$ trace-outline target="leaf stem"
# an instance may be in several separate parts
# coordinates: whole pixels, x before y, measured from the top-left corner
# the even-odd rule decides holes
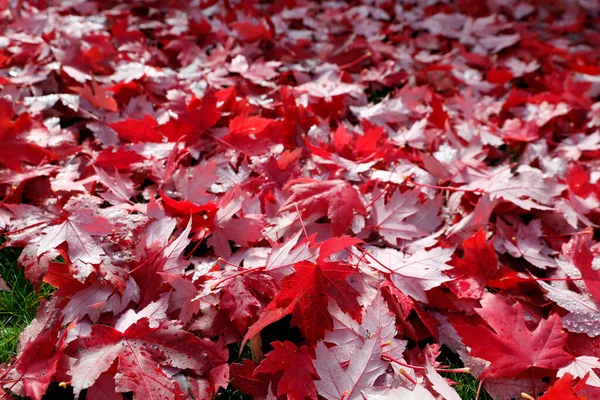
[[[230,148],[234,150],[247,157],[249,157],[248,156],[247,152],[224,140],[212,134],[213,133],[206,132],[206,135],[225,146]]]
[[[308,236],[306,228],[300,211],[296,202],[294,202],[294,205],[298,214],[298,217],[300,221],[303,231],[304,234],[306,239],[308,240],[309,236]]]
[[[456,192],[463,192],[481,194],[485,193],[485,191],[480,189],[466,189],[458,187],[444,186],[431,185],[423,184],[412,181],[408,182],[408,183],[413,185],[415,186],[428,188],[442,190],[446,190]]]
[[[41,221],[39,222],[13,231],[7,232],[4,234],[7,236],[22,232],[22,231],[36,227],[42,225],[51,223],[54,220],[50,220],[48,221]]]
[[[365,209],[370,207],[380,198],[387,193],[387,191],[391,185],[388,183],[380,193],[370,202],[365,206]]]
[[[364,54],[358,58],[346,64],[340,66],[337,68],[342,69],[349,68],[355,65],[372,56],[372,54],[369,50],[368,52]]]
[[[399,373],[412,383],[412,384],[417,385],[417,381],[410,376],[407,371],[403,368],[402,367],[399,371]]]
[[[478,385],[476,395],[475,400],[478,400],[479,396],[480,395],[482,386],[484,382],[484,379],[483,379],[481,380],[480,380]]]
[[[266,267],[262,266],[261,267],[257,267],[248,269],[245,269],[239,272],[226,277],[218,281],[218,282],[211,286],[211,290],[216,290],[220,285],[229,280],[242,275],[249,273],[260,271],[266,269],[264,268]],[[225,260],[221,259],[219,260],[225,262]],[[230,264],[226,262],[227,264],[232,265],[234,264]]]
[[[391,273],[394,273],[395,271],[386,266],[382,263],[374,256],[364,249],[357,245],[356,247],[360,249],[364,254],[368,255],[372,259],[378,264],[385,269]]]
[[[405,363],[394,358],[384,353],[382,357],[387,359],[392,362],[400,365],[404,367],[419,370],[425,370],[426,368],[422,366],[416,366]],[[466,367],[454,369],[448,368],[433,368],[438,372],[462,373],[470,373],[470,368]]]

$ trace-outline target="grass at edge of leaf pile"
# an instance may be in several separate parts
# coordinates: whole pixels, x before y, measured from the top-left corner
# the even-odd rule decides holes
[[[48,298],[51,294],[53,290],[51,286],[43,284],[38,292],[35,291],[31,283],[25,278],[23,270],[17,266],[17,261],[20,251],[12,248],[5,248],[0,251],[0,275],[4,280],[11,291],[0,291],[0,363],[5,363],[16,355],[18,338],[19,335],[28,324],[35,318],[40,301],[44,298]]]
[[[472,400],[477,398],[477,400],[495,400],[497,399],[488,393],[482,385],[478,398],[477,396],[477,392],[480,382],[477,378],[469,373],[444,373],[446,372],[440,374],[445,378],[447,378],[457,383],[452,386],[456,391],[462,400]],[[448,347],[442,346],[441,353],[437,360],[443,365],[453,369],[457,369],[465,367],[459,356],[451,351]]]
[[[456,385],[452,385],[462,400],[470,400],[476,398],[479,382],[473,375],[466,373],[442,373],[442,376],[456,382]],[[478,399],[479,400],[494,400],[494,398],[488,394],[482,386]],[[463,365],[451,365],[452,368],[461,368]]]

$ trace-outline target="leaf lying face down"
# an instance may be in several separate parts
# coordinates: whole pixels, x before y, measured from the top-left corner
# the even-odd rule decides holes
[[[130,325],[123,333],[107,325],[93,325],[90,335],[82,337],[70,345],[76,360],[68,372],[72,377],[72,384],[76,395],[93,385],[103,372],[107,371],[116,361],[117,365],[117,373],[114,377],[116,392],[133,392],[135,397],[151,399],[184,398],[179,384],[167,375],[164,368],[169,367],[181,370],[190,370],[199,375],[206,374],[212,369],[226,363],[228,351],[222,342],[213,342],[207,339],[201,339],[190,333],[183,330],[177,324],[166,321],[154,324],[146,317]]]
[[[427,302],[427,296],[426,291],[439,286],[443,283],[451,280],[452,278],[442,272],[452,269],[451,265],[447,264],[450,260],[454,249],[450,248],[446,249],[436,248],[429,250],[419,250],[412,254],[408,255],[393,249],[387,248],[368,248],[373,257],[367,260],[372,267],[385,273],[389,273],[394,284],[399,290],[417,300]]]

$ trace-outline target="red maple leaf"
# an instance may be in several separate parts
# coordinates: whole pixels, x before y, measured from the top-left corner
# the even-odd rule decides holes
[[[194,335],[184,331],[175,324],[165,322],[151,328],[149,319],[145,318],[130,326],[124,333],[109,326],[101,325],[93,325],[90,335],[81,337],[70,345],[69,351],[77,358],[70,370],[74,390],[77,396],[81,391],[93,385],[103,372],[107,371],[115,361],[119,361],[115,378],[117,392],[133,392],[135,397],[150,399],[168,399],[184,398],[178,383],[170,379],[163,371],[160,365],[193,370],[198,374],[207,373],[210,369],[227,362],[227,350],[221,342],[213,342],[207,339],[199,339]]]
[[[583,400],[588,398],[586,397],[577,396],[576,393],[581,387],[582,385],[578,384],[573,387],[573,382],[574,380],[572,374],[566,373],[563,377],[559,379],[545,392],[543,396],[539,397],[538,400]]]
[[[253,117],[243,115],[234,118],[230,121],[229,125],[230,135],[235,136],[252,135],[259,136],[274,122],[270,119],[254,116]]]
[[[112,232],[113,226],[108,220],[100,216],[94,214],[92,209],[80,207],[74,210],[70,213],[64,212],[62,216],[56,220],[57,224],[48,227],[43,230],[43,235],[39,242],[38,255],[55,248],[66,241],[68,245],[69,250],[68,254],[71,261],[81,260],[83,262],[91,264],[97,264],[101,262],[101,256],[105,253],[93,236],[106,235]]]
[[[523,307],[518,303],[509,306],[499,295],[486,294],[481,301],[483,307],[475,310],[493,330],[481,325],[475,326],[458,323],[453,325],[467,346],[471,347],[471,354],[491,362],[490,366],[483,371],[480,378],[513,378],[517,376],[531,368],[544,368],[555,370],[572,360],[572,356],[567,353],[563,349],[566,337],[562,330],[561,318],[556,314],[552,314],[548,319],[542,319],[532,332],[525,323]]]
[[[260,308],[260,304],[257,299],[244,283],[242,279],[234,279],[225,286],[221,292],[221,296],[219,300],[219,309],[225,312],[232,325],[236,330],[240,338],[244,335],[251,323],[255,321],[257,312]]]
[[[95,107],[104,109],[108,111],[115,112],[119,109],[116,101],[111,95],[107,94],[107,90],[98,84],[93,80],[90,85],[85,85],[82,87],[73,88],[74,91],[78,93],[87,100]]]
[[[11,121],[14,114],[12,104],[4,98],[0,98],[0,166],[3,165],[15,171],[21,171],[22,163],[38,165],[44,161],[48,162],[53,160],[56,156],[53,152],[40,146],[26,136],[31,130],[37,127],[28,114],[22,114],[17,120]]]
[[[131,118],[128,118],[122,121],[113,123],[109,125],[118,134],[121,139],[134,143],[141,142],[159,142],[162,140],[162,136],[156,129],[158,125],[157,121],[149,115],[145,115],[143,119],[139,120]]]
[[[118,170],[128,170],[135,164],[144,161],[144,157],[132,151],[129,151],[122,147],[118,149],[108,148],[103,150],[96,159],[95,164],[97,166],[109,170],[115,168]]]
[[[256,41],[260,39],[271,39],[272,35],[271,31],[262,21],[256,24],[254,24],[248,21],[236,21],[231,24],[232,28],[236,31],[239,38],[244,41],[248,42],[252,42]]]
[[[302,261],[294,266],[295,272],[283,279],[281,291],[267,307],[255,324],[251,326],[245,337],[244,341],[256,334],[264,327],[290,313],[292,314],[292,324],[299,326],[308,342],[312,344],[323,338],[325,330],[333,330],[333,320],[327,309],[328,299],[332,298],[342,310],[352,316],[355,320],[360,322],[362,318],[361,307],[356,299],[360,293],[348,283],[347,278],[356,272],[353,268],[338,262],[329,262],[316,264],[308,261]]]
[[[297,206],[304,218],[314,214],[328,217],[331,221],[334,236],[341,235],[350,226],[355,212],[365,214],[365,208],[356,191],[351,185],[346,182],[341,180],[319,181],[315,181],[308,179],[298,179],[288,182],[286,187],[291,193],[291,195],[279,211],[295,211]]]
[[[568,243],[564,245],[563,249],[567,256],[571,257],[571,259],[574,265],[580,272],[583,278],[585,285],[589,292],[596,301],[600,303],[600,270],[594,269],[592,265],[594,257],[590,248],[591,246],[590,238],[593,232],[588,230],[587,234],[574,235],[572,239]]]
[[[144,306],[148,304],[158,296],[168,280],[167,277],[170,274],[178,275],[182,273],[188,263],[179,259],[182,253],[189,242],[188,236],[191,229],[191,222],[185,229],[178,238],[161,247],[157,244],[153,244],[150,248],[145,248],[141,258],[131,271],[131,275],[138,281],[144,283],[140,289],[139,305]]]
[[[305,398],[316,399],[317,395],[316,389],[313,381],[316,375],[316,372],[312,364],[312,356],[309,348],[305,345],[297,347],[294,343],[287,341],[282,342],[276,341],[271,343],[273,350],[266,354],[265,358],[254,372],[254,375],[261,374],[274,374],[282,372],[282,375],[277,385],[277,395],[282,396],[286,395],[289,400],[304,400]]]
[[[242,392],[250,395],[257,399],[263,398],[266,396],[269,383],[265,376],[258,374],[255,377],[254,372],[259,363],[257,363],[247,359],[243,359],[241,364],[236,364],[238,363],[231,364],[231,383],[233,387]]]
[[[222,197],[219,203],[219,208],[214,217],[214,231],[212,235],[208,240],[208,244],[214,248],[217,255],[226,259],[230,257],[231,253],[229,241],[232,241],[243,247],[247,247],[249,243],[259,241],[262,237],[261,229],[265,226],[261,216],[252,216],[242,215],[242,206],[245,199],[243,193],[239,192],[236,188]]]
[[[195,98],[188,104],[185,111],[176,119],[171,119],[165,124],[158,127],[158,130],[171,141],[176,141],[185,136],[187,145],[191,145],[195,144],[204,132],[215,125],[221,117],[221,113],[217,106],[217,99],[213,91],[207,92],[202,100]]]
[[[19,356],[18,360],[11,370],[8,370],[9,377],[22,384],[22,391],[21,395],[30,397],[35,400],[41,400],[50,384],[56,377],[57,372],[59,368],[59,363],[66,345],[67,332],[74,327],[74,323],[69,325],[65,331],[60,332],[61,324],[59,320],[55,320],[49,328],[42,331],[34,338],[26,343]]]
[[[448,287],[458,296],[464,298],[473,298],[478,299],[482,296],[486,283],[487,279],[492,278],[498,270],[498,259],[492,242],[487,243],[486,239],[486,235],[483,230],[479,230],[475,235],[463,241],[464,256],[461,258],[455,258],[452,262],[455,268],[448,273],[456,278],[452,281],[447,283]]]

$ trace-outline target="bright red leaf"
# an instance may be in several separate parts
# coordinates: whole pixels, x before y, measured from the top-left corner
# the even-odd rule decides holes
[[[543,396],[539,397],[539,400],[582,400],[588,398],[586,397],[577,396],[574,387],[573,376],[567,373],[563,377],[559,379],[545,392]]]
[[[339,235],[345,232],[350,225],[355,213],[364,214],[365,208],[356,191],[353,187],[344,181],[336,180],[319,182],[306,179],[299,179],[288,183],[287,187],[291,195],[283,206],[280,211],[295,211],[297,206],[304,218],[316,213],[321,216],[325,216],[331,220],[334,235]]]
[[[333,330],[333,319],[327,310],[327,306],[329,298],[333,299],[341,309],[351,315],[357,321],[361,321],[361,308],[357,300],[359,293],[348,283],[347,278],[356,272],[350,267],[340,263],[332,262],[315,264],[310,262],[302,261],[294,266],[295,272],[282,281],[282,291],[268,306],[255,325],[262,326],[265,319],[273,323],[272,314],[285,309],[285,314],[277,313],[278,319],[288,313],[292,313],[292,324],[299,326],[309,343],[313,344],[323,337],[326,330]],[[249,338],[256,328],[253,324],[245,338]]]
[[[486,235],[484,231],[480,230],[474,235],[463,242],[464,257],[453,259],[454,268],[450,275],[457,277],[452,281],[447,284],[457,296],[465,298],[473,298],[477,299],[481,298],[485,288],[487,280],[495,275],[498,270],[498,259],[492,243],[488,243],[486,239]]]
[[[146,115],[140,120],[129,118],[123,121],[113,123],[109,125],[118,134],[121,139],[134,143],[141,142],[160,142],[163,136],[154,129],[159,125],[153,117]]]
[[[312,357],[309,349],[306,345],[298,347],[291,342],[287,341],[281,342],[276,341],[271,343],[273,350],[266,354],[265,358],[255,370],[253,375],[260,374],[274,374],[282,372],[282,374],[277,385],[277,395],[282,396],[287,395],[287,398],[293,400],[302,400],[306,398],[315,398],[317,395],[313,380],[316,375],[316,371],[312,365]]]
[[[490,366],[482,373],[481,378],[513,378],[531,368],[537,368],[556,369],[568,363],[573,357],[564,350],[565,340],[560,318],[557,314],[553,314],[547,319],[542,319],[533,331],[528,328],[525,322],[523,307],[518,303],[511,306],[497,296],[489,294],[482,299],[482,308],[476,310],[494,331],[482,325],[476,326],[456,324],[455,328],[467,346],[471,347],[471,354],[491,362]]]
[[[115,112],[119,109],[116,101],[111,95],[107,94],[106,89],[96,83],[92,81],[90,85],[85,85],[80,88],[73,88],[73,90],[80,94],[84,98],[90,102],[94,107],[101,108],[108,111]]]

